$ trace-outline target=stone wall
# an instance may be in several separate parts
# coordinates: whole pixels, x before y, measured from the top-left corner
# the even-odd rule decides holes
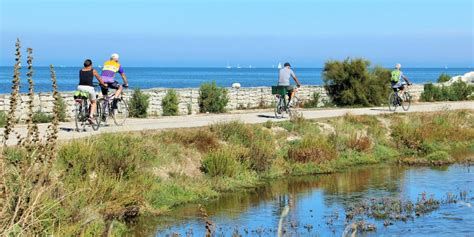
[[[228,88],[229,102],[227,106],[228,110],[248,109],[269,107],[273,105],[276,97],[271,94],[271,87],[250,87],[248,88]],[[179,114],[199,113],[198,99],[199,93],[199,88],[185,88],[183,89],[176,89],[179,99]],[[158,116],[162,114],[162,110],[161,103],[168,89],[166,88],[156,88],[152,89],[146,89],[142,91],[150,96],[150,105],[148,109],[149,116]],[[323,106],[324,101],[329,101],[328,95],[322,86],[303,86],[299,91],[297,95],[301,101],[307,101],[311,99],[314,93],[320,94],[319,106]],[[51,114],[54,100],[51,93],[37,93],[34,97],[34,111],[39,111]],[[22,121],[25,118],[27,111],[28,94],[22,94],[18,106],[17,113]],[[74,112],[74,105],[73,92],[60,92],[67,106],[68,115],[72,116]],[[10,94],[0,94],[0,111],[8,111],[10,100]],[[414,85],[409,89],[415,100],[418,100],[423,90],[423,85]],[[132,92],[131,90],[126,90],[126,97],[129,98]],[[192,111],[187,111],[189,107]]]

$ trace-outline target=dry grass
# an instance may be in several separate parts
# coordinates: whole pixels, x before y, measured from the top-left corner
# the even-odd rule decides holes
[[[59,118],[58,109],[58,96],[56,84],[56,79],[53,67],[51,65],[51,76],[53,87],[53,96],[55,100],[53,122],[49,127],[45,137],[39,138],[36,125],[32,122],[32,100],[33,96],[32,63],[32,50],[28,48],[28,70],[29,94],[30,101],[28,103],[29,110],[27,122],[28,131],[26,137],[19,136],[17,150],[25,152],[13,162],[9,157],[11,151],[5,147],[10,134],[14,130],[16,118],[15,112],[19,94],[18,93],[20,78],[19,72],[21,57],[19,39],[16,45],[16,62],[12,90],[11,105],[4,134],[5,144],[0,156],[0,174],[2,178],[0,182],[1,195],[0,210],[0,235],[40,235],[46,233],[47,229],[55,224],[50,215],[50,211],[60,204],[67,194],[62,193],[51,173],[51,167],[56,158],[56,144]]]
[[[288,158],[289,160],[301,163],[309,163],[307,162],[321,163],[335,159],[337,156],[337,151],[333,146],[329,144],[327,140],[322,137],[310,136],[306,136],[301,140],[290,146],[288,150]]]

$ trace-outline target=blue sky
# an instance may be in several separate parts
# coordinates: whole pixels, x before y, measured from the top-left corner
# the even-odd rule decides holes
[[[350,57],[362,57],[370,59],[374,64],[391,65],[397,62],[413,67],[434,66],[466,67],[474,65],[474,8],[472,0],[269,0],[171,0],[167,1],[153,0],[99,0],[0,0],[0,65],[13,65],[14,40],[20,36],[24,47],[34,47],[36,65],[81,65],[84,58],[91,58],[96,61],[103,61],[113,52],[119,52],[123,65],[132,66],[225,66],[228,62],[233,65],[250,65],[268,67],[278,62],[289,61],[301,67],[321,67],[326,60]]]

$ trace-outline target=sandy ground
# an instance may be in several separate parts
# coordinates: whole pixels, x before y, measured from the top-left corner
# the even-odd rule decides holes
[[[150,130],[157,130],[179,128],[185,128],[206,126],[218,122],[237,120],[250,124],[263,123],[269,120],[274,121],[281,121],[284,119],[275,119],[273,110],[261,110],[257,111],[243,111],[240,113],[218,114],[205,114],[182,116],[141,119],[128,119],[123,126],[110,125],[106,127],[102,127],[97,131],[93,131],[91,127],[84,132],[76,132],[74,122],[60,123],[59,139],[64,140],[82,138],[104,133],[109,133]],[[348,113],[355,115],[376,115],[380,114],[391,113],[387,107],[373,107],[371,108],[347,108],[327,109],[301,110],[305,119],[316,119],[342,116]],[[462,109],[474,109],[474,101],[466,101],[464,102],[417,103],[419,104],[413,104],[408,112],[427,112]],[[17,134],[24,136],[27,130],[25,125],[19,125],[14,129]],[[16,135],[11,135],[7,143],[9,145],[13,145],[17,143]],[[45,134],[48,124],[39,124],[41,134]],[[397,112],[403,113],[402,108],[398,108]],[[3,127],[0,131],[3,137]]]

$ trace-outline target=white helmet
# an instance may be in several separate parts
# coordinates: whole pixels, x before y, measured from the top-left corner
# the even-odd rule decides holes
[[[401,68],[401,64],[399,63],[398,62],[395,66],[396,69],[400,69]]]
[[[119,60],[119,55],[120,54],[114,53],[111,55],[111,59],[115,60]]]

